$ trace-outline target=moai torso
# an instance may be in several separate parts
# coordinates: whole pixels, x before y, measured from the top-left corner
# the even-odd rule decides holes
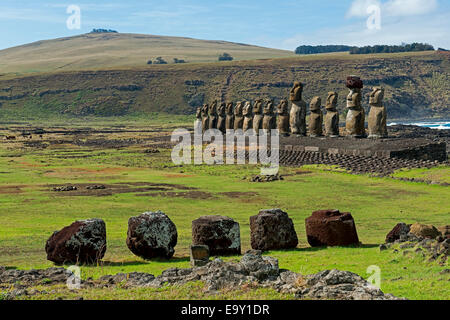
[[[254,130],[256,134],[258,134],[260,129],[262,129],[263,113],[263,107],[262,105],[263,103],[261,99],[257,99],[253,107],[253,130]]]
[[[325,134],[330,137],[339,137],[339,113],[337,110],[338,92],[329,92],[328,95],[326,104],[325,109],[326,107],[325,126]]]
[[[208,104],[204,104],[201,110],[202,120],[202,126],[203,132],[204,132],[209,129],[209,106]]]
[[[234,129],[234,106],[233,102],[228,102],[226,108],[226,130],[230,130]]]
[[[264,114],[263,119],[263,125],[262,127],[265,132],[276,128],[276,124],[274,112],[273,107],[273,100],[268,100],[264,108],[263,113]]]
[[[309,127],[309,135],[312,137],[322,136],[323,114],[321,110],[321,98],[319,97],[314,97],[311,102],[310,104],[310,108],[311,114],[310,112]]]
[[[243,114],[243,106],[242,102],[237,102],[236,106],[234,110],[234,130],[242,129],[243,127],[243,123],[244,119]]]
[[[351,90],[347,97],[347,106],[348,110],[346,120],[346,131],[347,135],[355,137],[365,137],[365,112],[361,104],[362,97],[361,94],[361,90],[363,87],[363,83],[358,77],[352,76],[347,78],[347,87]]]
[[[244,106],[243,109],[244,122],[243,123],[243,131],[245,132],[248,130],[253,129],[253,125],[252,127],[253,121],[253,115],[251,102],[247,101]]]
[[[302,100],[302,96],[303,86],[300,82],[295,82],[294,87],[291,89],[290,94],[291,107],[290,114],[290,124],[291,134],[306,135],[306,103]]]
[[[209,107],[209,129],[217,129],[217,122],[218,118],[217,111],[217,100],[215,100]]]
[[[368,123],[369,138],[380,138],[387,137],[387,120],[386,109],[383,104],[384,92],[384,88],[380,87],[374,87],[370,95],[369,101],[370,109]]]
[[[225,133],[226,129],[226,105],[223,101],[218,108],[218,116],[217,129],[221,131],[223,133]]]
[[[290,118],[288,108],[288,101],[284,98],[277,107],[277,125],[276,123],[277,129],[278,129],[280,134],[284,135],[288,135],[290,131],[289,128],[289,120]]]

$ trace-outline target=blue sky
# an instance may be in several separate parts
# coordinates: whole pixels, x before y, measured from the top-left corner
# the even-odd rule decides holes
[[[60,1],[0,0],[0,49],[40,40],[74,35],[88,32],[93,28],[112,28],[124,33],[139,33],[174,36],[184,36],[202,39],[231,41],[291,50],[302,44],[343,44],[354,45],[399,44],[403,42],[427,42],[437,47],[450,48],[450,0],[298,0],[260,1],[248,0],[208,1],[180,0],[156,1],[80,0]],[[78,5],[81,9],[81,30],[69,30],[65,24],[69,16],[65,11],[69,5]],[[367,8],[374,5],[380,8],[381,29],[371,29],[367,28]]]

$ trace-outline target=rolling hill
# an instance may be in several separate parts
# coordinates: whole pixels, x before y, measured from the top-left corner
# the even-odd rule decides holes
[[[186,38],[138,34],[104,33],[90,33],[77,36],[40,41],[0,51],[0,73],[26,74],[27,73],[99,69],[123,67],[132,67],[145,66],[148,60],[153,59],[160,56],[171,64],[174,58],[182,59],[188,62],[211,62],[218,61],[218,56],[226,51],[237,60],[250,60],[294,56],[294,52],[223,41],[211,41]]]
[[[368,109],[368,96],[372,86],[381,85],[386,88],[385,101],[390,119],[450,118],[450,54],[442,52],[424,52],[385,54],[352,55],[341,53],[301,56],[282,51],[232,43],[196,40],[192,39],[137,35],[89,34],[76,37],[45,41],[0,51],[0,119],[43,118],[54,116],[115,116],[142,115],[160,112],[171,114],[194,114],[197,107],[214,99],[233,101],[272,97],[277,104],[280,99],[287,97],[293,82],[299,80],[305,84],[304,98],[308,103],[315,96],[321,96],[324,103],[328,91],[337,91],[339,95],[339,110],[345,114],[345,99],[348,92],[344,82],[347,75],[354,74],[361,76],[365,84],[363,105]],[[169,53],[174,57],[199,63],[159,65],[146,65],[147,59],[160,55],[169,60]],[[227,62],[217,62],[217,56],[224,51],[232,54],[239,61]]]

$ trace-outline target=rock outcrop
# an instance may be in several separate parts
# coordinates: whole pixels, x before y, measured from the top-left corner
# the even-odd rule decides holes
[[[76,264],[92,264],[97,262],[102,259],[106,251],[106,226],[104,221],[100,219],[90,219],[77,221],[59,231],[55,231],[51,237],[47,240],[45,248],[47,255],[47,259],[57,264],[63,264],[67,263]]]
[[[211,216],[204,216],[197,219],[192,222],[192,245],[205,245],[209,247],[210,255],[237,255],[241,254],[241,250],[240,229],[239,224],[232,219],[224,216],[213,215]]]
[[[273,250],[297,248],[298,240],[292,219],[289,218],[288,214],[280,209],[270,209],[268,210],[261,210],[258,215],[250,217],[251,245],[253,249],[264,251]]]
[[[354,220],[351,214],[347,212],[342,213],[337,210],[323,210],[315,212],[305,220],[306,224],[306,230],[308,243],[313,247],[326,246],[342,246],[355,245],[359,244],[359,241]]]
[[[130,218],[128,222],[128,230],[126,242],[129,249],[136,255],[144,259],[163,258],[168,259],[172,257],[175,251],[174,248],[176,246],[178,237],[177,230],[175,225],[166,214],[160,211],[154,212],[146,212],[138,216]]]

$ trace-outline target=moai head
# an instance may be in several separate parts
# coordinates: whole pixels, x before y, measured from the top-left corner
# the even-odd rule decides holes
[[[326,99],[326,104],[325,108],[328,110],[336,110],[337,103],[338,99],[338,93],[333,91],[332,92],[328,92],[327,101]]]
[[[281,115],[287,115],[288,111],[288,101],[286,99],[282,99],[277,107],[277,113]]]
[[[226,114],[228,115],[232,115],[234,110],[233,106],[234,106],[233,102],[228,102],[226,106]]]
[[[264,108],[264,114],[267,115],[272,115],[273,113],[273,105],[274,103],[272,99],[268,99],[266,102],[266,104]]]
[[[290,101],[298,101],[302,100],[302,98],[303,84],[297,81],[298,82],[295,82],[293,87],[290,92]]]
[[[242,116],[243,114],[243,103],[239,101],[239,102],[236,103],[236,106],[234,110],[234,114],[237,116]]]
[[[221,103],[218,108],[218,114],[221,116],[225,116],[225,112],[226,106],[225,102],[221,102]]]
[[[243,115],[246,116],[251,116],[252,114],[252,105],[250,101],[246,101],[248,102],[245,102],[245,104],[243,108]]]
[[[204,104],[202,108],[202,115],[203,117],[207,117],[209,112],[209,106],[208,104]]]
[[[321,98],[317,96],[313,98],[310,104],[310,111],[313,112],[319,112],[321,108]]]
[[[263,109],[262,104],[262,99],[257,99],[256,98],[255,103],[253,107],[253,113],[256,114],[261,114]]]
[[[209,107],[209,115],[217,115],[217,104],[218,104],[217,100],[214,100],[212,104]]]
[[[363,83],[361,79],[359,77],[355,76],[349,76],[348,78],[347,76],[346,86],[350,89],[350,93],[347,97],[347,108],[354,109],[361,109],[361,99],[362,101],[361,94],[361,90],[363,87]]]
[[[372,106],[377,107],[381,107],[383,106],[384,92],[384,88],[380,87],[374,87],[371,93],[370,92],[369,104]]]
[[[196,110],[196,119],[201,119],[202,115],[202,107],[198,107]]]

